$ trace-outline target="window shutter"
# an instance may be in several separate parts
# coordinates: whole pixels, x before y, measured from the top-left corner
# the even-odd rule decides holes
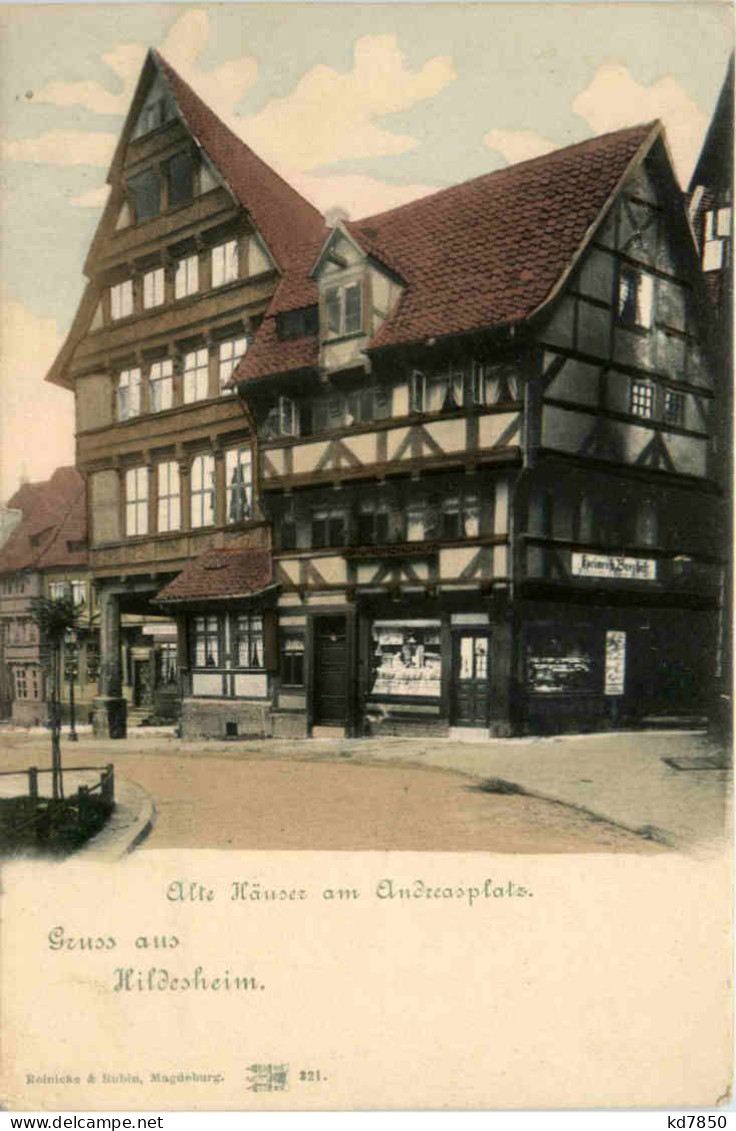
[[[275,671],[277,666],[276,617],[276,610],[272,609],[266,609],[263,615],[264,643],[264,665],[267,671]]]

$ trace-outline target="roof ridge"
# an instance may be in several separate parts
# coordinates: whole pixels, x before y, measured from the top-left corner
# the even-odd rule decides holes
[[[347,228],[358,227],[375,220],[380,220],[454,191],[467,188],[469,185],[501,176],[540,162],[549,161],[564,154],[568,154],[577,149],[610,139],[616,136],[641,132],[644,138],[656,125],[661,125],[661,119],[653,119],[648,122],[623,128],[594,136],[567,146],[562,146],[547,153],[502,167],[435,190],[414,200],[356,220],[349,220],[344,223]]]

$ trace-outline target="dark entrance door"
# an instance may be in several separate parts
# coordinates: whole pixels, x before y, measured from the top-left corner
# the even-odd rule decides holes
[[[490,707],[489,655],[490,635],[485,631],[466,631],[454,635],[451,699],[451,726],[487,727],[489,723]]]
[[[313,721],[315,725],[328,725],[341,726],[345,724],[347,713],[347,684],[348,678],[347,665],[346,620],[344,616],[322,616],[315,620],[314,633]]]

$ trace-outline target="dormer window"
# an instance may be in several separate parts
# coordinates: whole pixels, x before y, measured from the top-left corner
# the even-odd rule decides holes
[[[326,290],[325,295],[325,312],[327,337],[335,337],[360,333],[363,328],[362,303],[362,285],[359,281],[339,287],[333,287]]]
[[[629,265],[622,265],[619,272],[617,313],[619,322],[625,325],[647,329],[651,327],[653,314],[654,278],[649,274]]]

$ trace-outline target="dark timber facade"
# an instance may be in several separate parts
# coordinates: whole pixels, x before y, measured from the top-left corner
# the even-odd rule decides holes
[[[707,296],[692,231],[658,123],[612,134],[457,186],[377,216],[328,228],[314,210],[226,130],[157,55],[150,55],[113,168],[111,201],[89,258],[90,290],[51,378],[76,388],[79,465],[90,483],[93,568],[103,604],[103,719],[116,709],[119,611],[150,604],[176,618],[184,736],[307,735],[331,727],[353,734],[445,734],[457,726],[495,735],[602,728],[701,713],[712,676],[722,575],[722,502],[713,443],[718,398]]]

